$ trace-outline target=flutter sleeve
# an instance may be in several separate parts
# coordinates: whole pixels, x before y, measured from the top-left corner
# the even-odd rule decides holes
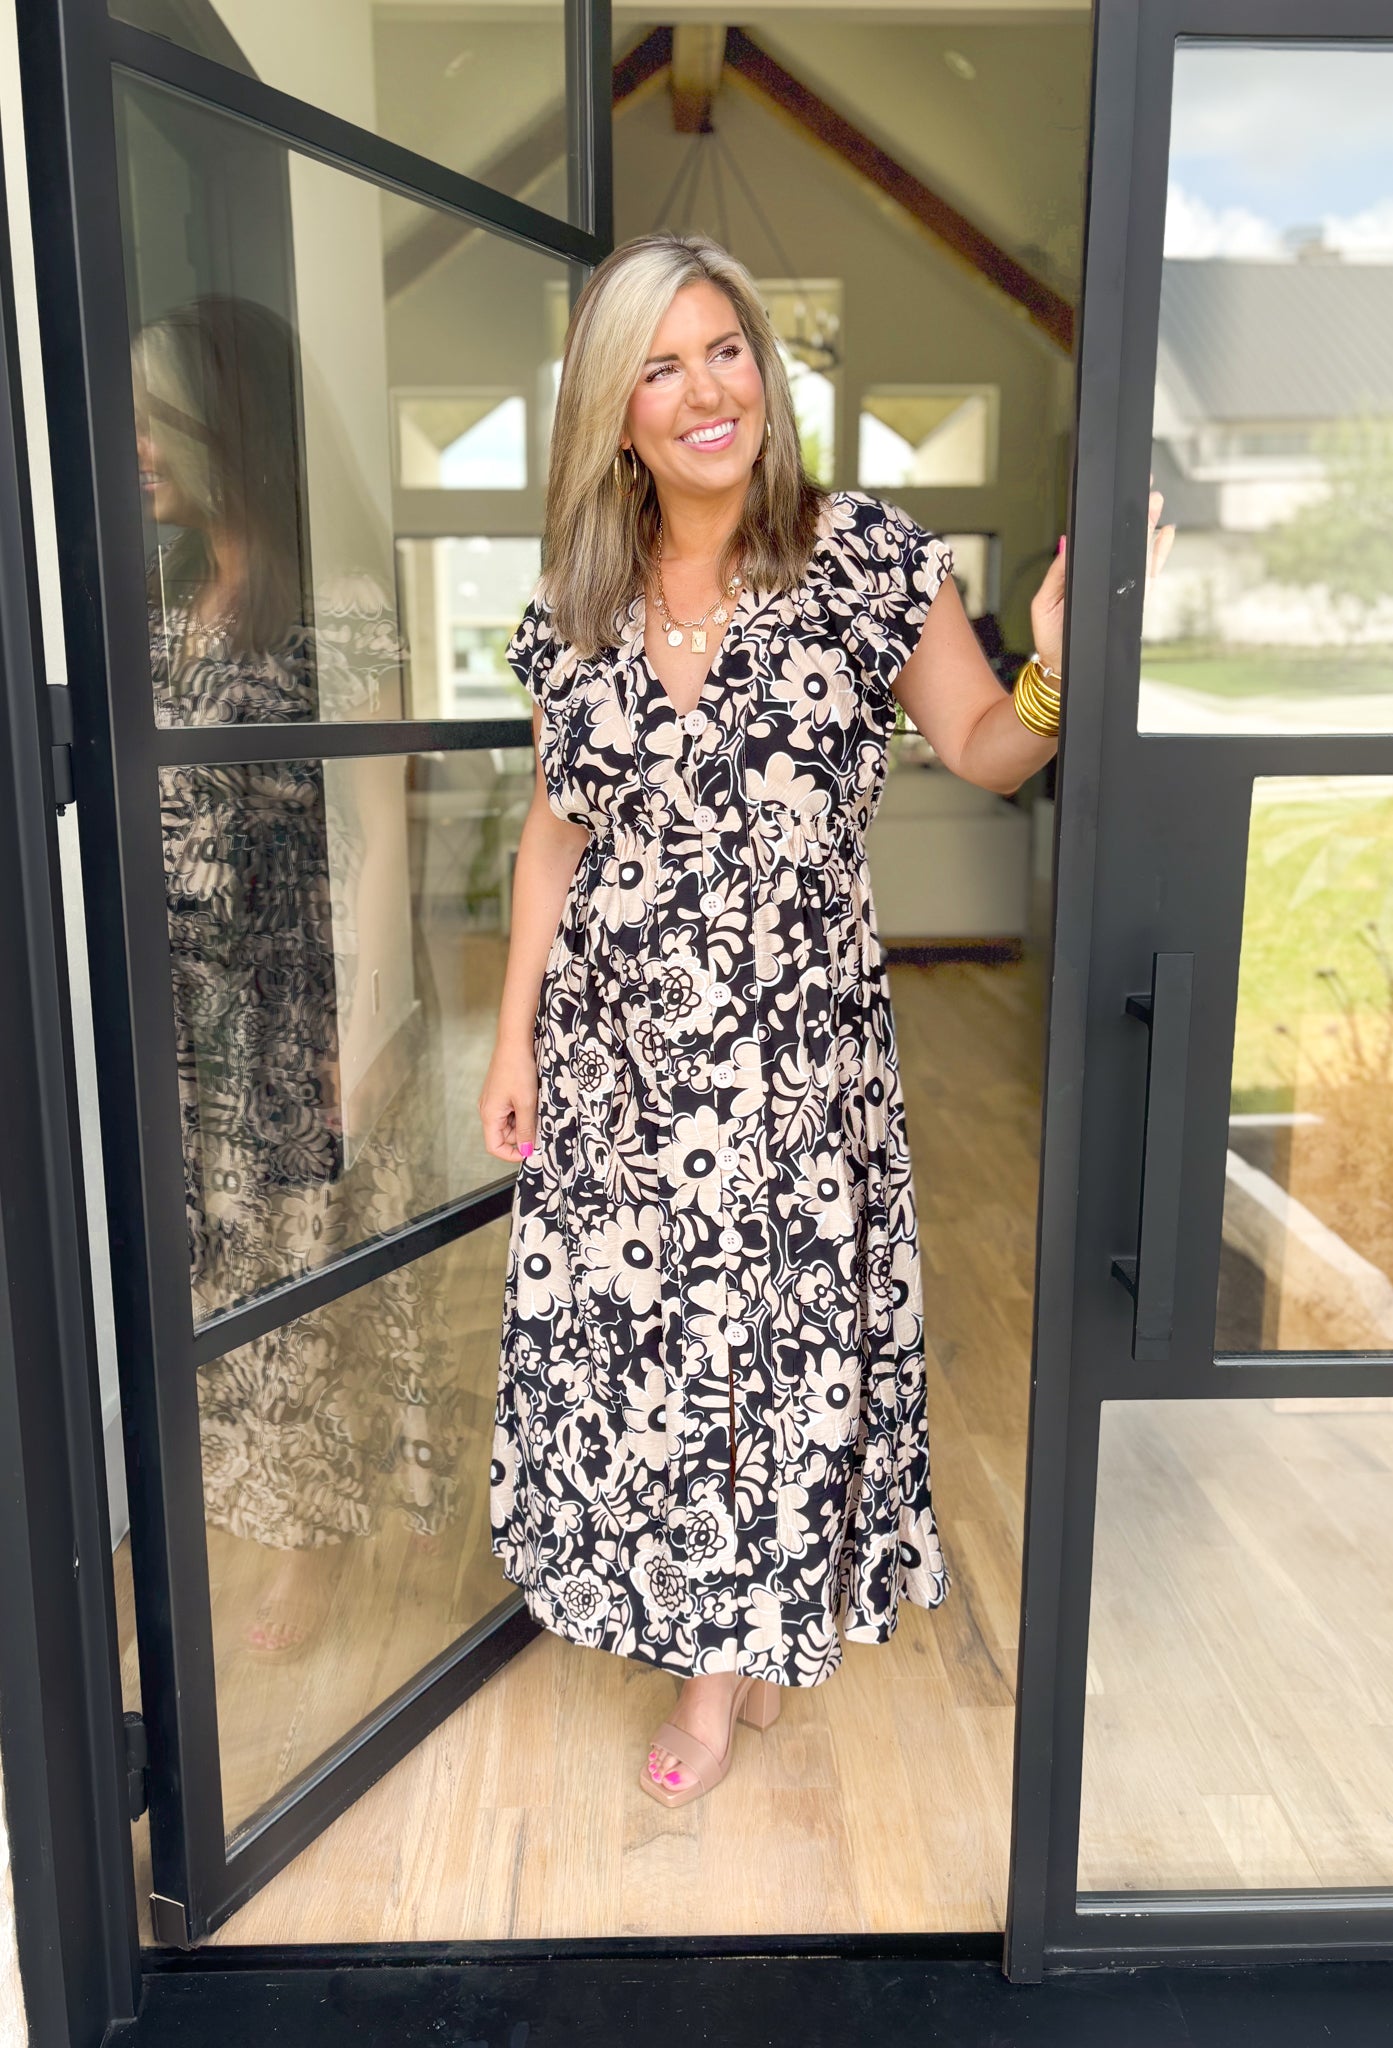
[[[562,647],[552,627],[550,612],[538,595],[533,595],[506,649],[506,659],[535,704],[545,705],[546,688]]]
[[[854,575],[863,584],[864,610],[860,626],[862,667],[871,691],[888,704],[893,684],[916,646],[933,601],[954,566],[952,545],[933,532],[920,526],[898,507],[866,498],[847,537],[857,558]]]

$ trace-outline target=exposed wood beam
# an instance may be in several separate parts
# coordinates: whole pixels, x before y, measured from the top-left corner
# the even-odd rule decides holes
[[[722,77],[726,30],[722,25],[693,23],[677,26],[672,33],[671,89],[674,129],[680,133],[693,134],[709,132],[711,111]]]
[[[726,32],[725,65],[770,104],[792,120],[801,131],[899,205],[921,226],[974,270],[1026,310],[1033,322],[1067,353],[1073,351],[1075,315],[1069,302],[1020,264],[960,212],[783,67],[741,30],[733,27]]]
[[[432,211],[384,255],[384,286],[387,299],[395,298],[442,262],[449,260],[482,230],[452,214]],[[568,136],[564,106],[559,105],[544,112],[524,135],[495,156],[475,175],[481,183],[518,196],[566,155]],[[651,32],[613,66],[612,105],[616,109],[661,79],[672,59],[673,33],[666,27]]]

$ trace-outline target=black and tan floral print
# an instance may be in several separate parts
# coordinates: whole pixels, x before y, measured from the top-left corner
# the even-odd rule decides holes
[[[884,1642],[895,1629],[900,1599],[935,1607],[949,1587],[931,1504],[917,1225],[884,954],[875,929],[865,842],[883,787],[896,706],[891,687],[953,562],[949,545],[873,497],[844,491],[829,498],[805,581],[790,594],[743,593],[694,711],[680,717],[645,654],[643,599],[631,605],[620,646],[589,660],[558,644],[540,598],[530,603],[508,653],[543,715],[539,760],[552,810],[591,827],[546,964],[535,1031],[539,1086],[537,1148],[520,1169],[514,1193],[492,1465],[492,1547],[536,1618],[565,1637],[686,1673],[734,1670],[795,1687],[822,1683],[841,1663],[843,1641]]]
[[[351,778],[329,778],[319,759],[165,767],[160,776],[193,1313],[200,1321],[409,1221],[441,1196],[431,1186],[431,1132],[438,1124],[438,1079],[422,1061],[347,1160],[339,1095],[339,1021],[353,995],[346,982],[365,824],[351,813]],[[387,1512],[431,1538],[457,1509],[462,1400],[438,1287],[411,1265],[206,1364],[197,1375],[205,1509],[209,1523],[275,1548],[308,1548],[377,1530]],[[155,722],[166,727],[234,723],[269,725],[370,714],[402,659],[401,641],[379,591],[362,577],[326,592],[315,629],[297,628],[269,652],[234,652],[215,623],[205,628],[163,593],[149,607]],[[416,984],[428,998],[428,967],[419,959]]]

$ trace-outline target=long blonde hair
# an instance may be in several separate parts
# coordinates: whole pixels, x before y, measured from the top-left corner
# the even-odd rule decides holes
[[[559,638],[586,658],[619,640],[624,610],[656,571],[659,506],[653,477],[633,451],[639,474],[632,478],[628,453],[621,461],[622,482],[615,482],[614,465],[628,406],[658,327],[679,290],[692,283],[710,281],[730,299],[762,378],[769,431],[764,454],[755,464],[741,516],[717,568],[723,583],[738,569],[748,587],[770,593],[794,588],[806,570],[826,492],[805,473],[790,390],[771,324],[748,270],[709,237],[663,231],[636,238],[616,248],[595,270],[576,303],[567,331],[550,453],[541,591]]]

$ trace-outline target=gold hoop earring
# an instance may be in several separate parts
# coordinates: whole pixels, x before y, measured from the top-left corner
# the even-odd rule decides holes
[[[626,450],[622,449],[616,452],[612,467],[616,487],[625,495],[632,495],[638,484],[639,476],[639,465],[632,448]],[[623,458],[627,453],[628,459],[628,478],[625,477],[625,466]]]
[[[763,461],[768,450],[772,436],[771,424],[767,416],[763,442],[759,455],[755,458],[756,462]]]

